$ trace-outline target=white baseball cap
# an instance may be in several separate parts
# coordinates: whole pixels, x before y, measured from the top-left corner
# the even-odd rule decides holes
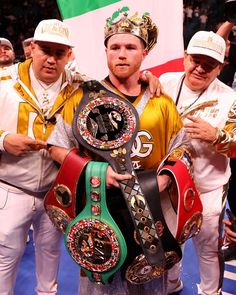
[[[38,25],[35,30],[33,39],[35,40],[33,41],[40,41],[56,43],[66,45],[70,47],[73,47],[69,39],[69,27],[63,22],[59,20],[55,19],[48,19],[46,20],[42,20]]]
[[[5,38],[0,38],[0,45],[4,45],[9,47],[9,49],[10,47],[12,51],[13,49],[12,43],[7,39]]]
[[[196,54],[205,55],[213,58],[221,63],[224,63],[226,45],[225,40],[219,35],[211,31],[198,31],[198,32],[194,34],[192,38],[190,40],[187,49],[187,53],[190,54]]]

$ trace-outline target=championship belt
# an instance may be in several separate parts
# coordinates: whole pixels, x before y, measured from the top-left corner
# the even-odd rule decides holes
[[[65,235],[65,244],[69,253],[73,259],[77,262],[87,275],[91,281],[98,283],[108,283],[110,278],[121,266],[126,258],[127,252],[126,242],[119,228],[116,224],[109,212],[106,203],[106,172],[108,163],[98,162],[91,162],[88,163],[86,170],[86,203],[85,207],[82,211],[67,227]]]
[[[79,155],[79,150],[73,147],[67,155],[60,168],[56,178],[53,184],[48,192],[45,197],[44,202],[44,206],[47,214],[52,222],[56,227],[58,229],[64,233],[69,223],[76,217],[77,213],[77,200],[81,199],[82,201],[82,196],[79,195],[82,190],[77,190],[78,185],[81,175],[90,159],[89,157],[85,156]]]
[[[137,238],[145,256],[151,265],[163,265],[164,254],[151,211],[141,188],[130,158],[130,151],[139,127],[139,120],[137,112],[130,102],[109,91],[99,83],[90,81],[90,87],[88,83],[83,87],[84,92],[84,96],[77,109],[73,123],[73,133],[79,143],[87,149],[105,159],[112,167],[116,172],[124,174],[127,173],[133,176],[131,179],[121,182],[120,185],[137,234]]]
[[[199,194],[192,179],[191,172],[189,167],[190,155],[185,148],[177,148],[177,151],[167,159],[159,169],[158,174],[162,174],[163,173],[171,175],[174,182],[167,193],[163,193],[161,197],[163,213],[166,213],[165,219],[173,221],[173,225],[169,224],[168,228],[173,228],[173,234],[179,244],[183,244],[188,239],[198,234],[202,224],[202,211],[203,209]]]

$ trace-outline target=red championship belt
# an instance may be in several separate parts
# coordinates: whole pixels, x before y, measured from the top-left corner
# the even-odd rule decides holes
[[[162,208],[167,224],[173,235],[175,237],[179,244],[183,244],[186,240],[195,235],[199,232],[202,222],[202,213],[203,207],[197,190],[194,183],[189,169],[186,163],[190,161],[190,156],[186,150],[182,148],[179,148],[178,152],[181,151],[181,160],[172,156],[165,161],[163,166],[159,169],[158,174],[166,174],[171,175],[172,180],[172,184],[169,190],[161,193],[161,200]]]
[[[72,148],[63,162],[58,173],[57,177],[52,186],[46,195],[44,201],[44,206],[47,213],[52,222],[58,229],[64,233],[69,223],[75,218],[77,214],[76,210],[77,206],[76,199],[77,201],[80,197],[78,194],[77,187],[81,176],[87,164],[91,159],[88,157],[83,157],[78,154],[79,150],[76,148]],[[85,190],[81,190],[82,194]]]

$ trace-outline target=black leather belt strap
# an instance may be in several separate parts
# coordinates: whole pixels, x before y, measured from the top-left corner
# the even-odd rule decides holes
[[[182,257],[182,252],[180,247],[178,243],[175,238],[174,238],[167,225],[162,211],[161,202],[161,195],[159,194],[157,182],[156,171],[152,170],[146,170],[148,171],[143,171],[138,173],[138,175],[139,181],[145,195],[150,208],[152,208],[152,212],[155,223],[162,224],[163,228],[163,231],[161,235],[159,232],[159,236],[162,242],[163,248],[165,252],[168,251],[175,251],[179,258],[180,260]]]
[[[147,202],[152,210],[153,217],[155,221],[156,225],[156,229],[161,240],[164,253],[164,258],[161,264],[156,265],[152,266],[143,254],[138,254],[126,270],[125,277],[130,283],[135,284],[143,284],[148,282],[154,279],[161,277],[165,271],[169,269],[175,264],[182,258],[182,252],[178,243],[169,230],[162,212],[161,201],[161,197],[158,190],[156,171],[152,170],[148,170],[146,171],[138,172],[139,181],[144,193],[147,198]]]

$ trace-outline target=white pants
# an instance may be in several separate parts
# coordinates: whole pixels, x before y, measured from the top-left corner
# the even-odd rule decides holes
[[[56,294],[57,286],[56,282],[60,257],[61,233],[54,228],[44,209],[43,203],[43,199],[28,194],[10,186],[0,183],[0,295],[13,295],[14,286],[15,284],[18,266],[25,249],[29,229],[32,223],[34,229],[33,234],[35,248],[36,270],[36,278],[37,282],[36,291],[38,295]]]
[[[142,285],[132,285],[125,280],[122,280],[119,270],[115,275],[113,280],[111,284],[103,285],[98,285],[92,282],[86,277],[80,277],[79,290],[79,295],[135,295],[166,295],[166,273],[159,279],[152,280],[151,282]]]
[[[223,274],[223,262],[222,255],[220,252],[221,247],[220,243],[220,239],[222,232],[222,225],[221,216],[224,208],[223,201],[223,188],[222,188],[206,193],[201,193],[201,199],[203,206],[203,223],[200,232],[193,240],[199,262],[200,280],[201,278],[200,287],[202,294],[207,295],[217,295],[221,287]],[[173,280],[177,279],[180,275],[181,267],[181,262],[172,268],[168,273],[168,279]]]

